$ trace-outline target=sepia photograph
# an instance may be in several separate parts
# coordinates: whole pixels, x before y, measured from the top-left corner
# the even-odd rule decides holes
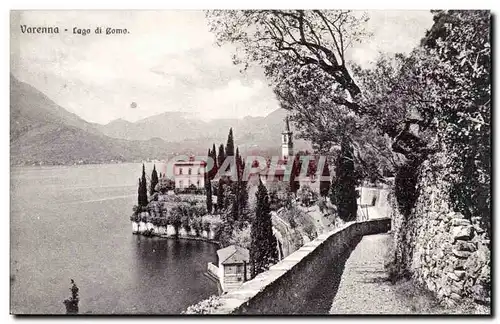
[[[491,86],[492,82],[492,13],[488,10],[348,10],[342,9],[162,10],[29,10],[10,10],[10,221],[10,315],[321,315],[325,316],[368,315],[492,315],[492,178]]]

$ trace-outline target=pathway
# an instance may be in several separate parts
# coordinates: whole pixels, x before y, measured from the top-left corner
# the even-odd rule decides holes
[[[384,269],[384,259],[387,249],[391,243],[391,236],[387,234],[372,235],[364,236],[346,262],[338,290],[330,310],[330,314],[408,314],[412,313],[412,307],[397,294],[394,290],[394,286],[388,281],[387,274]]]

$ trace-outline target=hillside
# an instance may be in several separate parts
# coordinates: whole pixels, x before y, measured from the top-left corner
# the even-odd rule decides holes
[[[10,108],[11,112],[10,131],[11,165],[99,163],[140,161],[150,159],[166,159],[176,154],[189,154],[204,155],[214,142],[217,146],[226,142],[229,128],[233,127],[236,144],[243,155],[259,155],[268,156],[280,153],[281,133],[286,112],[282,110],[277,110],[265,117],[246,117],[242,119],[219,119],[208,122],[187,118],[185,114],[178,112],[168,112],[141,120],[134,123],[119,119],[105,125],[90,123],[61,107],[35,88],[10,76]],[[311,149],[305,141],[296,140],[296,149]]]
[[[190,118],[185,114],[178,112],[167,112],[140,120],[136,122],[130,122],[120,119],[115,120],[99,127],[100,131],[110,137],[131,140],[144,140],[155,137],[172,142],[182,142],[195,151],[200,150],[199,143],[203,143],[204,153],[208,147],[205,143],[211,144],[226,143],[228,131],[231,126],[235,135],[235,141],[243,154],[279,154],[281,142],[281,132],[284,126],[284,122],[287,112],[282,109],[278,109],[264,117],[247,117],[240,119],[215,119],[208,122],[196,119]],[[311,150],[311,146],[303,140],[295,140],[296,150]]]
[[[34,164],[62,164],[85,163],[101,163],[113,161],[138,161],[149,158],[159,158],[170,145],[159,139],[147,141],[128,141],[111,138],[101,133],[94,125],[87,122],[56,104],[51,100],[33,87],[16,79],[11,76],[10,81],[11,88],[10,107],[11,111],[10,134],[11,164],[15,165]]]

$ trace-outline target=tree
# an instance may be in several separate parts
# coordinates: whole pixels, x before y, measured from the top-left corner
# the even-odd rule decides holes
[[[212,181],[217,173],[218,167],[217,149],[216,151],[216,148],[215,143],[213,143],[211,154],[211,156],[213,160],[214,165],[213,166],[213,171],[211,174],[211,179]]]
[[[221,143],[219,147],[218,158],[218,164],[217,162],[219,169],[223,164],[225,160],[226,156],[225,155],[224,145],[222,144]],[[223,172],[227,171],[225,170],[218,170],[222,172]]]
[[[239,148],[237,146],[236,151],[236,164],[238,180],[245,180],[247,179],[242,179],[244,170],[244,162],[239,152]]]
[[[338,214],[341,219],[347,222],[356,220],[357,210],[357,205],[356,180],[354,170],[354,165],[352,147],[347,137],[343,137],[341,144],[341,149],[335,163],[335,178],[332,184],[331,193],[331,197],[330,195],[331,202],[337,206]]]
[[[141,207],[145,207],[148,205],[147,188],[147,182],[145,172],[145,167],[143,163],[142,174],[141,178],[139,178],[138,195],[138,206]]]
[[[217,209],[220,214],[224,209],[224,199],[225,201],[224,194],[224,182],[222,176],[219,180],[218,184],[217,193]]]
[[[328,164],[328,160],[327,162],[326,158],[323,166],[323,170],[321,174],[320,187],[320,196],[325,197],[327,197],[329,193],[331,184],[330,181],[330,173]]]
[[[217,152],[216,151],[215,144],[213,144],[213,147],[211,151],[209,148],[208,153],[208,157],[211,158],[211,159],[213,163],[212,167],[208,172],[208,178],[209,180],[213,180],[215,177],[217,173],[218,169]]]
[[[248,199],[249,199],[248,194],[247,182],[245,181],[239,181],[237,182],[238,188],[238,212],[241,225],[240,227],[244,227],[245,223],[249,222],[250,220],[250,215]]]
[[[79,294],[78,296],[79,289],[76,285],[73,279],[71,279],[71,282],[72,286],[70,289],[71,293],[71,297],[69,299],[65,299],[63,302],[66,308],[66,314],[78,314],[79,310],[79,305],[78,307],[79,299]]]
[[[156,170],[155,165],[154,165],[151,177],[150,190],[150,195],[153,195],[156,191],[156,186],[158,183],[158,175]]]
[[[208,179],[206,179],[205,181],[206,191],[205,189],[206,195],[206,200],[207,210],[210,214],[211,213],[213,208],[212,195],[212,188],[211,181]]]
[[[333,145],[340,145],[337,140],[345,134],[350,136],[353,146],[358,151],[358,146],[369,146],[370,150],[383,151],[384,154],[373,155],[385,157],[390,150],[400,153],[409,158],[417,155],[421,161],[430,153],[429,143],[411,131],[412,125],[422,125],[421,121],[404,114],[398,119],[380,118],[380,111],[375,103],[368,100],[362,92],[355,71],[362,70],[355,65],[347,66],[346,53],[351,45],[371,35],[363,28],[369,17],[345,10],[255,10],[225,11],[215,10],[207,13],[211,30],[220,43],[235,43],[238,49],[234,62],[248,67],[251,63],[263,67],[266,76],[273,87],[282,107],[293,112],[292,118],[307,137],[311,138],[318,151],[329,151]],[[361,129],[376,137],[376,141],[363,142],[371,136],[357,137]],[[373,127],[373,120],[380,120],[379,127]],[[372,155],[364,158],[364,163],[370,163]],[[353,158],[358,159],[362,155],[355,153]],[[382,161],[390,166],[389,161]]]
[[[161,192],[159,193],[166,194],[168,191],[176,189],[175,188],[175,182],[171,179],[168,178],[164,176],[160,178],[159,177],[159,181],[155,188],[156,192]]]
[[[300,186],[299,182],[300,181],[296,178],[300,176],[300,172],[301,166],[300,157],[299,153],[297,153],[292,163],[293,163],[291,172],[290,177],[290,192],[296,195],[298,190]]]
[[[227,140],[226,148],[225,152],[225,156],[228,157],[233,157],[235,156],[234,145],[233,132],[232,128],[230,128]]]
[[[255,217],[252,223],[251,230],[251,235],[250,258],[252,278],[262,272],[267,270],[278,261],[277,243],[272,230],[272,223],[270,211],[269,198],[267,190],[260,179],[256,195],[257,203],[255,214]]]

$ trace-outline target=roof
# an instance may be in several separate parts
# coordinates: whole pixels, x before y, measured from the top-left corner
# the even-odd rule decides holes
[[[217,250],[217,254],[219,259],[219,263],[224,264],[231,264],[238,263],[249,262],[249,253],[248,249],[236,245],[232,245],[225,248]]]
[[[176,166],[191,166],[198,165],[205,166],[206,164],[206,162],[204,161],[177,161],[173,164]]]

